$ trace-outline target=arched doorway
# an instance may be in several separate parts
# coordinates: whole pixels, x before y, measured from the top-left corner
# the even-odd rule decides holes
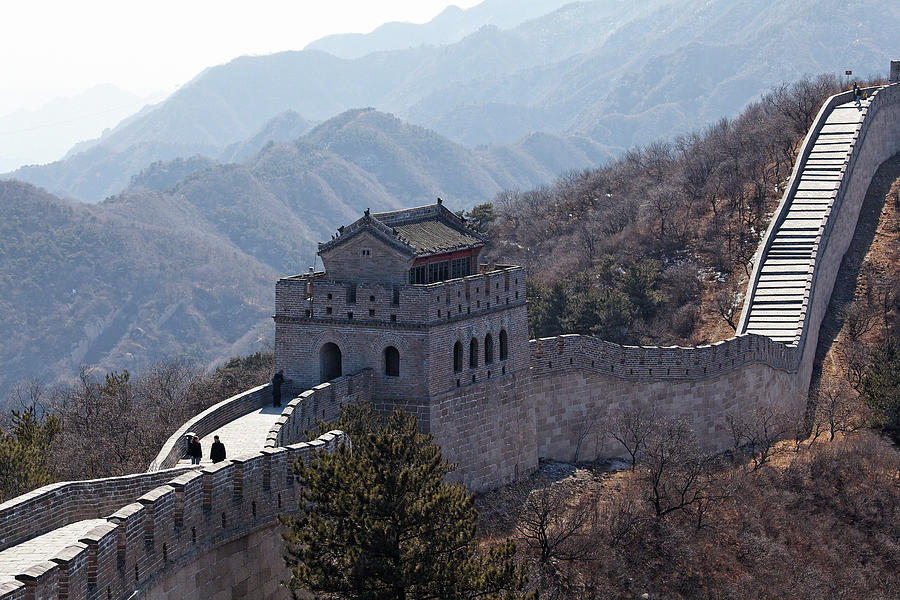
[[[321,382],[326,382],[342,376],[342,357],[340,349],[336,344],[329,342],[322,346],[320,353],[320,364]]]

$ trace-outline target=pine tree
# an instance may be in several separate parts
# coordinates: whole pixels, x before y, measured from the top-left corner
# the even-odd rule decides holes
[[[889,337],[878,343],[870,354],[871,363],[864,373],[862,379],[861,393],[864,401],[873,410],[876,424],[892,437],[896,441],[900,442],[900,342],[897,338]]]
[[[417,432],[414,418],[397,410],[382,428],[357,410],[348,423],[354,448],[343,447],[334,454],[319,454],[311,460],[298,462],[295,471],[304,485],[298,516],[281,520],[288,526],[286,560],[292,572],[290,586],[296,595],[301,590],[323,593],[326,597],[359,600],[405,600],[486,598],[507,599],[523,597],[524,573],[512,563],[515,546],[508,541],[486,552],[478,552],[474,538],[477,514],[471,497],[461,485],[446,483],[443,478],[455,468],[443,459],[431,436]]]
[[[27,492],[31,490],[54,481],[53,474],[48,462],[49,447],[60,428],[58,419],[52,415],[40,417],[34,407],[29,407],[22,411],[13,410],[11,414],[13,426],[11,432],[0,432],[0,502]]]

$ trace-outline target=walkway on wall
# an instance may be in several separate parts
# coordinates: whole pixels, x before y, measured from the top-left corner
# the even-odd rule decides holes
[[[803,326],[803,307],[807,277],[814,260],[813,254],[818,233],[827,215],[828,207],[841,181],[843,168],[849,156],[855,131],[866,113],[852,101],[835,107],[817,136],[799,178],[799,184],[782,223],[775,229],[772,244],[761,258],[760,274],[748,312],[745,331],[766,336],[783,343],[794,343]],[[862,105],[867,106],[869,101],[865,100]]]
[[[107,519],[90,519],[76,522],[33,538],[16,546],[0,551],[0,583],[14,580],[16,575],[24,572],[31,567],[58,555],[61,551],[74,543],[98,525],[107,523]]]
[[[201,439],[203,454],[200,465],[211,464],[209,454],[215,435],[219,436],[221,442],[225,445],[227,458],[231,459],[256,455],[266,445],[267,435],[281,416],[284,407],[274,407],[270,405],[255,410],[224,425]],[[179,466],[190,465],[190,458],[184,458],[177,462]]]

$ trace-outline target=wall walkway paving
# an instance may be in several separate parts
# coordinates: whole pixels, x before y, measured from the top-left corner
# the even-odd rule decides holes
[[[274,407],[269,405],[254,410],[212,431],[204,437],[200,438],[203,454],[201,465],[211,464],[210,452],[215,436],[219,436],[220,440],[225,446],[227,458],[239,458],[253,455],[266,446],[267,436],[282,415],[283,407]],[[190,459],[186,457],[178,461],[179,466],[190,465]]]
[[[49,561],[66,548],[74,543],[98,525],[105,524],[107,519],[87,519],[70,524],[31,539],[16,546],[0,551],[0,583],[14,583],[17,575],[42,562]]]
[[[743,332],[764,335],[774,340],[788,344],[796,344],[804,325],[804,302],[807,298],[806,287],[807,279],[814,264],[820,231],[829,217],[834,199],[844,175],[860,126],[866,115],[871,100],[865,99],[858,105],[853,101],[837,104],[827,116],[818,132],[807,143],[805,161],[798,161],[802,167],[795,176],[797,183],[793,195],[788,198],[782,218],[776,220],[775,226],[770,233],[771,243],[760,258],[759,275],[744,320]]]

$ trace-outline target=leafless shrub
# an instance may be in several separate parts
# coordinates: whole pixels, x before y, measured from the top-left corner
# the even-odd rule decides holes
[[[714,302],[719,315],[725,320],[732,329],[736,331],[737,325],[735,318],[740,308],[742,296],[741,287],[737,278],[733,276],[725,287],[715,295]]]
[[[655,413],[651,408],[640,405],[624,408],[615,418],[609,429],[609,435],[623,447],[630,457],[630,469],[634,470],[641,455],[645,449],[647,443],[654,430]]]
[[[554,561],[582,560],[590,557],[593,548],[584,535],[596,518],[593,498],[589,495],[585,496],[574,496],[565,484],[552,484],[550,486],[532,491],[522,507],[516,528],[519,534],[535,554],[537,562],[544,564]]]
[[[729,429],[733,437],[734,449],[737,455],[742,455],[748,458],[752,465],[753,471],[758,469],[783,450],[777,444],[789,434],[794,432],[793,426],[798,419],[784,411],[774,403],[763,403],[745,412],[731,414],[727,417]]]
[[[711,505],[728,497],[726,488],[716,484],[716,462],[714,458],[705,455],[699,448],[696,437],[685,420],[665,419],[656,427],[647,442],[640,472],[640,480],[644,483],[648,500],[658,521],[677,511],[690,516],[696,523],[698,529],[705,526]]]

